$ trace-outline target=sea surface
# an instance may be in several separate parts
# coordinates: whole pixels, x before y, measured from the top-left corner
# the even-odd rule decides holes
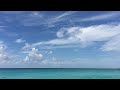
[[[51,68],[42,68],[44,69],[40,68],[41,69],[36,68],[38,69],[0,69],[0,79],[120,79],[120,69],[89,69],[83,68],[85,69],[77,68],[70,68],[68,69],[69,68],[64,69],[66,68],[55,68],[57,69]]]

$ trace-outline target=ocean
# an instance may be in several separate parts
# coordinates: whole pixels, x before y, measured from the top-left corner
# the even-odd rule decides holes
[[[0,69],[0,79],[120,79],[120,69],[96,69],[80,68],[38,68],[40,69],[36,68],[38,69],[33,68],[33,69],[30,68],[26,69],[28,68],[24,69],[16,69],[18,68],[13,69],[9,68],[10,69]]]

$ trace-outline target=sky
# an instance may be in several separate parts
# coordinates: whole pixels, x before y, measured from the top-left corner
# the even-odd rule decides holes
[[[0,11],[0,68],[120,68],[120,11]]]

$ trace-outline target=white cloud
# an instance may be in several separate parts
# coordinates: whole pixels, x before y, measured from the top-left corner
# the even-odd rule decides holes
[[[49,60],[45,60],[40,63],[42,63],[48,65],[59,65],[64,64],[64,61],[62,60],[57,59],[56,57],[51,57],[53,58],[49,58]],[[70,61],[66,62],[69,63],[69,62]]]
[[[56,23],[63,21],[64,21],[69,18],[68,16],[69,16],[77,12],[78,11],[68,11],[59,15],[56,16],[54,15],[50,17],[47,17],[47,15],[42,15],[44,14],[36,11],[33,12],[31,12],[31,14],[24,17],[24,18],[21,22],[23,25],[28,26],[36,26],[43,25],[44,27],[44,25],[48,27],[54,27]],[[67,18],[64,17],[66,17],[67,15]]]
[[[27,53],[29,54],[25,57],[24,61],[26,62],[27,61],[39,61],[43,60],[43,55],[39,53],[38,49],[34,48],[32,48],[32,50]]]
[[[101,20],[110,18],[120,16],[120,12],[118,10],[117,12],[113,12],[107,13],[100,15],[90,17],[81,19],[80,21],[88,21]]]
[[[7,52],[6,51],[6,47],[7,49],[6,43],[5,45],[3,41],[0,41],[0,61],[9,60],[10,60],[10,58]]]
[[[59,22],[64,21],[70,18],[68,17],[71,16],[71,15],[76,13],[78,11],[68,11],[64,13],[57,16],[55,16],[47,20],[46,21],[47,24],[49,28],[50,27],[52,26],[53,28],[55,24]],[[66,17],[67,15],[67,19]]]
[[[68,11],[56,17],[56,19],[59,19],[64,17],[67,16],[71,15],[77,12],[78,11]]]
[[[40,12],[36,11],[33,11],[30,15],[31,17],[35,17],[42,18],[43,16]]]
[[[22,38],[18,39],[14,42],[19,43],[23,43],[27,40],[23,40]]]
[[[18,55],[15,55],[9,52],[10,51],[6,44],[5,45],[4,41],[0,41],[0,65],[5,64],[13,64],[11,65],[18,63],[19,62],[20,64],[22,60],[19,59]]]
[[[40,42],[32,44],[32,46],[39,46],[44,45],[42,46],[49,45],[55,45],[59,46],[68,45],[73,45],[73,46],[77,44],[79,44],[81,46],[85,47],[93,44],[94,43],[102,41],[106,42],[105,45],[108,43],[110,43],[116,40],[117,44],[119,42],[119,38],[117,37],[116,36],[120,34],[120,24],[105,24],[101,25],[97,25],[86,27],[76,27],[64,28],[57,32],[58,39],[54,39],[49,41]],[[115,43],[114,45],[110,45],[112,48],[113,46],[117,48],[119,45],[119,43],[117,47]],[[118,38],[114,40],[111,39],[114,39],[114,37]],[[110,41],[111,40],[113,41]],[[105,46],[104,47],[105,49]]]
[[[25,43],[25,46],[23,48],[22,46],[22,50],[27,51],[31,49],[32,47],[29,43]]]
[[[44,19],[44,15],[40,12],[36,11],[31,11],[33,12],[25,13],[25,15],[21,16],[22,20],[21,21],[19,17],[18,19],[22,25],[27,26],[36,26],[43,25],[44,24],[46,19]]]
[[[57,37],[59,38],[64,37],[63,33],[64,35],[64,31],[62,30],[58,32],[57,33]]]
[[[42,61],[43,60],[43,56],[39,51],[38,49],[27,43],[26,42],[24,47],[22,47],[22,53],[23,53],[27,54],[23,62],[36,61]]]
[[[103,51],[120,51],[120,35],[114,37],[113,38],[104,44],[101,48]]]

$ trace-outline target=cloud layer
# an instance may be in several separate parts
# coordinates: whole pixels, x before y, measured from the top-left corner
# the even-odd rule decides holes
[[[115,17],[118,17],[120,13],[119,11],[115,12],[112,12],[99,15],[86,18],[84,18],[80,21],[90,21],[103,20]]]
[[[86,47],[93,44],[97,42],[104,42],[106,43],[102,45],[104,46],[101,46],[102,49],[101,50],[105,51],[109,51],[114,50],[112,51],[120,50],[118,49],[120,44],[118,43],[120,43],[119,39],[120,39],[119,37],[120,33],[120,24],[103,24],[101,25],[95,25],[87,27],[77,27],[63,28],[58,31],[57,34],[58,39],[50,40],[51,41],[40,42],[32,44],[32,46],[48,45],[55,45],[59,46],[66,45],[74,45],[79,44],[79,46]],[[113,49],[108,49],[108,48],[112,48]],[[117,47],[115,48],[112,47]]]

